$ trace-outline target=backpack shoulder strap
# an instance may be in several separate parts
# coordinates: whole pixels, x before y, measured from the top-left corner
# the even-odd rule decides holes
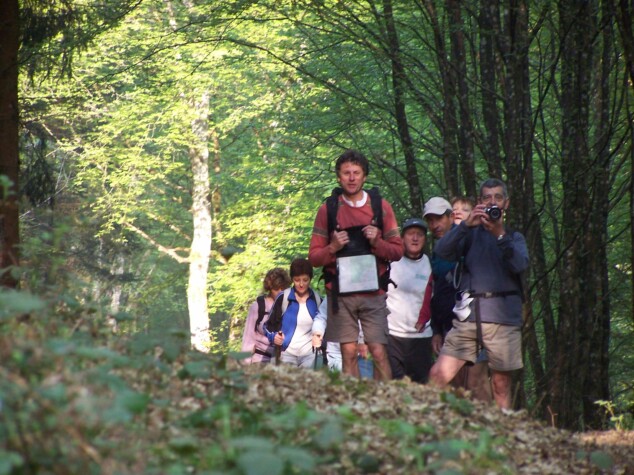
[[[291,289],[290,287],[283,291],[283,296],[281,310],[281,314],[283,315],[287,309],[288,307],[288,300]]]
[[[271,308],[270,315],[269,319],[266,324],[266,327],[269,332],[276,332],[281,330],[282,322],[283,315],[286,310],[288,306],[288,297],[290,293],[290,288],[286,288],[282,294],[278,294],[275,300],[273,307]]]
[[[338,228],[337,216],[339,205],[339,197],[343,191],[340,187],[332,189],[332,194],[326,200],[328,227],[328,233],[329,235]],[[383,217],[382,198],[378,187],[374,187],[367,191],[369,196],[373,214],[373,222],[378,228],[383,229]]]
[[[259,295],[256,300],[258,307],[258,315],[257,319],[255,323],[255,331],[257,331],[259,326],[263,319],[265,315],[270,313],[266,311],[265,304],[265,296],[263,295]]]
[[[368,192],[371,201],[371,205],[373,213],[373,219],[374,223],[379,229],[383,230],[383,219],[382,198],[378,187],[372,187]]]
[[[342,188],[337,187],[332,190],[331,194],[326,200],[327,217],[328,229],[328,236],[332,235],[332,232],[338,229],[337,216],[339,205],[339,197],[343,192]]]
[[[321,296],[319,294],[316,290],[313,289],[314,294],[317,306],[317,308],[319,308],[321,304],[322,300]]]

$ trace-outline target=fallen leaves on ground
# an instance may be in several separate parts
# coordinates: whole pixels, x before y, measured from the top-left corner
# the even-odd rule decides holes
[[[419,473],[421,458],[417,461],[416,449],[423,455],[424,466],[457,473],[496,473],[547,474],[592,474],[597,473],[634,474],[634,432],[614,431],[577,434],[549,427],[531,418],[524,412],[503,412],[495,406],[469,400],[461,391],[443,392],[428,385],[415,384],[408,381],[381,383],[370,380],[358,380],[344,376],[334,376],[323,371],[309,371],[282,366],[267,365],[245,367],[249,388],[243,395],[249,405],[269,403],[288,406],[302,402],[316,411],[336,415],[351,412],[350,424],[339,447],[340,455],[338,460],[321,469],[320,473],[379,473],[400,474]],[[461,446],[459,441],[468,443],[468,449],[463,449],[458,460],[443,454],[443,450]],[[368,467],[359,464],[360,453],[369,458]],[[397,421],[395,426],[390,427],[390,421]]]

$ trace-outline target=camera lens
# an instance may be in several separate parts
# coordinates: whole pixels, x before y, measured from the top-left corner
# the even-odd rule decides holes
[[[502,211],[499,207],[495,206],[491,206],[493,207],[488,208],[485,210],[491,220],[496,221],[500,219],[502,215]]]

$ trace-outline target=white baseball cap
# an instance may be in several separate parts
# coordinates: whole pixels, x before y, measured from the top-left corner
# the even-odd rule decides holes
[[[441,197],[432,197],[425,203],[423,213],[424,217],[430,214],[441,216],[445,214],[448,211],[452,212],[453,210],[452,205],[445,199]]]

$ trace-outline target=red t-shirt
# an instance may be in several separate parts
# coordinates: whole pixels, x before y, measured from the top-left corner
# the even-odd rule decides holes
[[[403,246],[395,216],[391,206],[388,202],[382,199],[383,223],[383,230],[371,252],[378,258],[380,276],[386,271],[388,262],[400,260],[403,255]],[[335,272],[336,268],[336,255],[329,250],[330,237],[328,231],[327,207],[325,203],[319,209],[314,224],[308,255],[309,260],[314,267],[324,266],[326,271]],[[373,216],[370,197],[366,194],[366,201],[361,207],[354,207],[349,204],[340,195],[337,221],[341,229],[346,229],[355,226],[363,226],[371,224]]]

